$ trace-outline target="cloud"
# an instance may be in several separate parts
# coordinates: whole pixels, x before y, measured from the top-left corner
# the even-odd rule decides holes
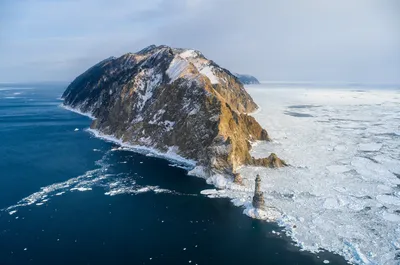
[[[57,79],[70,80],[96,62],[106,57],[139,50],[144,46],[154,43],[198,49],[222,66],[234,71],[253,74],[263,80],[364,82],[387,83],[400,83],[400,5],[397,0],[340,0],[332,1],[310,0],[139,0],[132,1],[80,0],[66,0],[60,1],[42,0],[12,1],[0,2],[0,25],[8,25],[0,28],[0,81],[22,81]]]

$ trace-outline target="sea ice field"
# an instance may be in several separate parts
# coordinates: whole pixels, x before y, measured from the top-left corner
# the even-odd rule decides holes
[[[310,88],[294,88],[255,86],[247,86],[248,91],[261,108],[253,115],[270,134],[273,141],[254,143],[252,155],[256,157],[264,157],[273,152],[290,164],[289,168],[271,169],[251,167],[243,167],[239,170],[244,179],[245,186],[241,187],[228,182],[212,180],[221,190],[203,191],[211,197],[230,197],[235,205],[241,205],[246,208],[244,212],[253,217],[276,221],[285,228],[286,232],[302,249],[314,252],[324,249],[342,255],[350,262],[356,264],[400,264],[400,90],[390,89]],[[262,177],[262,188],[267,206],[267,210],[257,212],[250,206],[256,173]]]

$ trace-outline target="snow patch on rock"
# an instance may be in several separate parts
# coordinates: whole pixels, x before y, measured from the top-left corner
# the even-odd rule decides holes
[[[219,84],[219,79],[214,73],[214,68],[211,66],[204,66],[200,71],[200,73],[206,76],[210,80],[212,84]]]
[[[176,81],[185,71],[189,64],[188,61],[183,59],[179,57],[175,57],[170,64],[169,67],[166,72],[170,79],[170,84]]]

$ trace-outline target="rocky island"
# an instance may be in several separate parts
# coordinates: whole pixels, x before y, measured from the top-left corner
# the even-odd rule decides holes
[[[239,80],[242,84],[260,84],[260,83],[257,78],[251,75],[243,74],[234,73],[234,74]]]
[[[165,153],[172,152],[196,162],[195,171],[207,177],[215,173],[232,176],[240,165],[252,165],[270,167],[278,167],[287,165],[274,154],[266,158],[255,158],[250,155],[251,143],[259,140],[270,141],[269,135],[249,113],[254,112],[257,106],[236,76],[207,58],[199,51],[152,45],[136,53],[128,53],[118,58],[111,57],[98,63],[76,78],[67,88],[62,97],[65,105],[78,111],[89,114],[95,118],[90,127],[106,135],[111,135],[125,143],[148,147]]]

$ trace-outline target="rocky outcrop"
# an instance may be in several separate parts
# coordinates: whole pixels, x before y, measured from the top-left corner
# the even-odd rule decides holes
[[[236,168],[243,164],[275,167],[285,165],[275,158],[256,159],[250,156],[251,142],[259,140],[269,140],[268,134],[249,113],[256,110],[257,106],[236,77],[227,70],[220,67],[212,61],[207,59],[199,52],[194,50],[176,49],[166,46],[156,46],[152,45],[136,53],[128,53],[118,58],[111,57],[97,64],[78,77],[71,83],[63,94],[64,104],[83,112],[89,113],[96,118],[90,127],[110,136],[111,135],[129,144],[149,147],[164,152],[174,152],[183,157],[197,161],[197,165],[205,168],[207,173],[214,171],[231,175]]]
[[[240,74],[234,73],[234,74],[239,80],[242,84],[260,84],[260,82],[255,77],[250,75]]]
[[[259,175],[257,175],[255,181],[255,190],[253,198],[252,204],[254,208],[260,209],[264,208],[265,204],[263,193],[262,191],[261,193],[261,179]]]
[[[239,185],[243,185],[243,179],[241,175],[242,174],[235,172],[237,173],[232,174],[234,175],[234,183],[238,184]]]
[[[250,164],[257,166],[259,166],[275,168],[287,166],[287,163],[283,160],[282,160],[274,153],[272,153],[269,157],[265,158],[261,158],[255,159],[257,158],[252,158],[252,162]]]

